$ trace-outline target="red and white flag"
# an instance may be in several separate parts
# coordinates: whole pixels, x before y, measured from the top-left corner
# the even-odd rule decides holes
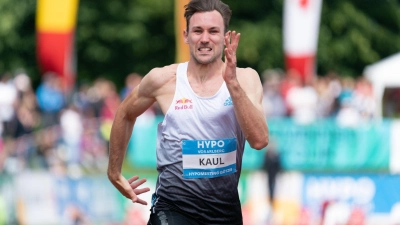
[[[284,10],[283,27],[284,49],[286,68],[287,71],[294,70],[298,72],[302,78],[303,82],[311,79],[316,74],[315,58],[317,50],[319,29],[322,0],[284,0]]]

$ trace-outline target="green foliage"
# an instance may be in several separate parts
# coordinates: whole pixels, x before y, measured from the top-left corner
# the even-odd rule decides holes
[[[341,0],[335,1],[324,1],[321,19],[321,23],[318,47],[318,70],[320,74],[324,74],[330,71],[335,71],[344,76],[361,76],[365,66],[400,51],[400,38],[399,34],[400,28],[400,14],[398,13],[400,9],[400,3],[393,0],[384,1],[362,0],[351,1]]]
[[[93,1],[81,1],[78,16],[78,23],[76,32],[77,40],[78,72],[80,77],[91,81],[97,77],[104,77],[115,81],[118,86],[122,86],[126,75],[132,72],[137,72],[143,75],[147,73],[151,68],[173,63],[175,46],[174,29],[173,6],[171,1],[140,0],[132,1],[112,1],[105,1],[101,4]]]
[[[20,0],[16,1],[8,0],[1,0],[0,3],[0,74],[7,72],[14,72],[18,70],[23,69],[30,74],[37,75],[37,67],[35,59],[36,50],[35,47],[35,18],[36,2],[31,0]]]
[[[80,0],[76,31],[76,53],[78,81],[91,81],[98,77],[103,77],[113,80],[118,87],[122,86],[126,75],[132,72],[137,72],[144,75],[152,68],[174,63],[175,55],[174,0],[89,1]],[[344,76],[360,76],[365,66],[400,51],[400,2],[396,0],[323,0],[317,57],[317,73],[323,75],[331,71],[335,71]],[[283,0],[248,0],[244,1],[226,0],[233,12],[230,28],[242,33],[241,42],[238,51],[238,64],[242,67],[252,67],[260,73],[266,69],[275,68],[284,68],[282,33]],[[0,0],[0,73],[7,71],[12,72],[23,67],[37,84],[40,78],[36,59],[35,26],[36,0]]]
[[[233,12],[230,28],[241,33],[241,38],[238,51],[238,65],[242,67],[251,67],[255,69],[260,73],[266,69],[273,68],[284,68],[283,59],[282,22],[282,14],[283,8],[282,1],[269,1],[249,0],[247,1],[226,1],[230,6]]]

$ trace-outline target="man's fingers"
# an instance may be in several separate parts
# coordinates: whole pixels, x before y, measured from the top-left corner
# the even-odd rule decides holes
[[[231,46],[229,46],[232,51],[235,52],[236,52],[240,38],[241,34],[240,36],[240,33],[236,33],[236,31],[233,31],[231,36],[230,45]]]
[[[143,188],[141,189],[135,189],[134,191],[136,195],[137,195],[150,191],[150,188]]]
[[[236,57],[236,53],[229,50],[230,49],[225,48],[225,60],[226,58],[225,62],[227,62],[232,63],[236,65],[237,62]]]
[[[228,49],[232,49],[232,50],[236,51],[240,38],[241,34],[236,32],[237,31],[228,31],[225,36],[225,45]]]
[[[136,201],[131,200],[133,201],[132,202],[144,205],[147,205],[147,202],[139,198],[137,198]]]
[[[138,197],[137,195],[150,191],[150,188],[141,188],[143,189],[138,189],[132,190],[134,189],[129,190],[127,194],[125,195],[124,196],[129,199],[134,203],[138,203],[143,205],[147,205],[147,202],[139,198]]]
[[[135,190],[129,189],[131,190],[126,190],[123,195],[127,198],[132,200],[133,201],[137,201],[138,198],[137,197],[134,191]]]
[[[225,36],[224,39],[225,37],[225,44],[226,48],[230,48],[231,42],[230,38],[231,40],[231,31],[228,31]]]
[[[145,178],[144,178],[140,180],[130,184],[130,186],[134,189],[141,185],[147,181]]]
[[[136,174],[136,176],[134,176],[128,179],[128,181],[130,184],[138,179],[139,178]]]
[[[233,37],[233,40],[232,43],[233,41],[234,51],[236,51],[238,45],[241,35],[242,34],[238,33]]]
[[[240,38],[240,33],[236,33],[236,31],[228,31],[225,36],[225,44],[226,48],[224,49],[225,55],[225,61],[231,62],[235,64],[236,64],[236,52]]]

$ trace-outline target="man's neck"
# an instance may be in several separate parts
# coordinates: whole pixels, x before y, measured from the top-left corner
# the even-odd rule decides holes
[[[193,61],[189,61],[188,70],[187,72],[188,76],[195,80],[199,83],[203,83],[216,77],[221,76],[222,72],[223,65],[223,61],[222,60],[218,60],[214,62],[207,64],[201,64],[197,63],[192,60]]]

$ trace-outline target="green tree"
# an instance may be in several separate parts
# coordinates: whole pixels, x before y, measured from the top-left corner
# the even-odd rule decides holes
[[[361,75],[365,66],[400,51],[400,2],[395,0],[380,1],[370,0],[356,0],[352,1],[340,0],[334,1],[324,1],[321,17],[321,23],[317,58],[318,62],[318,73],[324,74],[330,71],[335,71],[344,76],[351,76],[355,77]]]
[[[80,0],[75,37],[78,82],[91,81],[98,77],[103,77],[113,80],[118,87],[122,86],[126,75],[132,72],[137,72],[143,75],[152,68],[174,63],[175,53],[174,0],[169,0],[94,1]],[[365,66],[400,51],[400,0],[323,0],[317,57],[317,71],[321,76],[333,70],[344,76],[360,76]],[[282,33],[283,0],[225,0],[231,7],[233,14],[230,27],[243,34],[238,52],[238,64],[242,67],[253,67],[260,73],[266,69],[275,68],[284,68]],[[36,57],[36,42],[35,25],[36,1],[28,0],[0,0],[0,74],[7,71],[13,72],[23,67],[37,84],[40,80]]]
[[[114,80],[118,86],[122,86],[126,75],[132,72],[137,72],[143,75],[148,72],[151,68],[173,63],[175,55],[174,21],[173,12],[173,1],[141,0],[135,0],[133,1],[104,1],[101,3],[93,1],[81,1],[78,16],[78,23],[76,32],[77,40],[78,73],[81,78],[92,80],[99,76]]]
[[[35,18],[36,2],[29,0],[20,0],[16,1],[8,0],[2,0],[0,3],[0,74],[7,72],[13,73],[22,68],[36,80],[38,75],[35,44]]]

